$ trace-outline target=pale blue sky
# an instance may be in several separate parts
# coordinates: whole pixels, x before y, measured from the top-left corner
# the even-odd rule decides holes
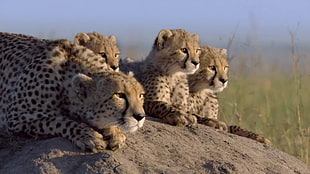
[[[154,1],[140,0],[111,0],[107,1],[103,0],[55,0],[51,1],[47,0],[0,0],[0,31],[28,34],[40,37],[49,38],[64,38],[72,40],[75,34],[79,32],[90,32],[95,31],[109,35],[116,35],[123,48],[130,44],[139,47],[143,47],[150,48],[153,41],[160,30],[164,28],[182,28],[194,33],[200,34],[201,42],[216,46],[226,46],[229,39],[236,30],[235,44],[243,45],[252,44],[271,44],[276,45],[290,42],[288,31],[289,29],[295,31],[297,27],[296,36],[297,42],[310,45],[310,0],[304,0],[194,0],[158,0]]]

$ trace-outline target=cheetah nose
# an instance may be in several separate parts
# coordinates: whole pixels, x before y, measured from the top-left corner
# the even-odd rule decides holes
[[[114,70],[118,69],[120,67],[113,65],[110,67]]]
[[[190,62],[196,66],[200,63],[197,61],[192,61]]]
[[[143,120],[141,119],[145,118],[145,114],[140,113],[138,114],[133,114],[133,117],[138,121]]]
[[[228,81],[228,79],[220,78],[219,81],[223,83],[223,84]]]

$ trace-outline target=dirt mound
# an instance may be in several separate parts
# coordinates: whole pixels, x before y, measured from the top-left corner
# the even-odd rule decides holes
[[[8,147],[0,149],[0,173],[29,174],[66,174],[121,173],[129,174],[142,173],[213,173],[217,174],[240,173],[252,173],[259,174],[261,173],[310,174],[310,167],[295,158],[272,147],[245,138],[219,131],[200,125],[196,128],[175,127],[155,121],[147,120],[143,128],[134,134],[127,135],[127,141],[125,147],[115,152],[109,151],[96,154],[83,152],[70,142],[62,138],[55,138],[43,140],[36,140],[26,141],[22,147],[18,150],[12,147]]]

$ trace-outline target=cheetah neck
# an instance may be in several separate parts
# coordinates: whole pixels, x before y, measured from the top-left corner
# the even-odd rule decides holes
[[[217,94],[212,91],[214,90],[208,89],[203,89],[197,92],[195,92],[195,93],[203,98],[210,96],[209,97],[211,96],[216,97],[217,97]]]

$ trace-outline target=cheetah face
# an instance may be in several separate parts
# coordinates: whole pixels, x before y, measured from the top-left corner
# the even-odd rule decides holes
[[[105,49],[101,49],[99,53],[101,56],[101,57],[105,59],[107,63],[114,71],[118,72],[119,70],[119,60],[120,52],[118,51],[111,50]]]
[[[119,60],[120,52],[119,48],[117,44],[117,41],[115,36],[108,36],[110,37],[94,32],[92,33],[80,33],[76,35],[75,39],[75,43],[82,45],[88,48],[97,54],[99,54],[111,68],[115,71],[119,71]]]
[[[199,61],[199,57],[201,53],[199,42],[199,36],[196,34],[192,35],[184,30],[161,30],[156,39],[154,44],[153,53],[155,49],[156,54],[153,63],[157,64],[161,68],[163,72],[167,72],[170,75],[177,73],[192,74],[198,70],[200,64]]]
[[[202,47],[202,53],[200,58],[201,64],[201,65],[198,71],[194,74],[189,76],[190,91],[195,92],[203,90],[208,90],[212,93],[217,93],[222,91],[227,87],[228,81],[228,71],[229,67],[227,57],[227,53],[226,49],[221,49],[215,48],[208,46],[204,46],[206,47]]]
[[[72,81],[72,86],[77,97],[81,102],[81,108],[85,108],[80,117],[89,124],[98,129],[102,129],[111,126],[117,126],[126,132],[133,132],[142,127],[145,120],[145,113],[143,107],[144,98],[143,97],[144,91],[142,85],[132,76],[114,72],[108,72],[100,74],[93,77],[89,77],[80,73],[74,77]]]

